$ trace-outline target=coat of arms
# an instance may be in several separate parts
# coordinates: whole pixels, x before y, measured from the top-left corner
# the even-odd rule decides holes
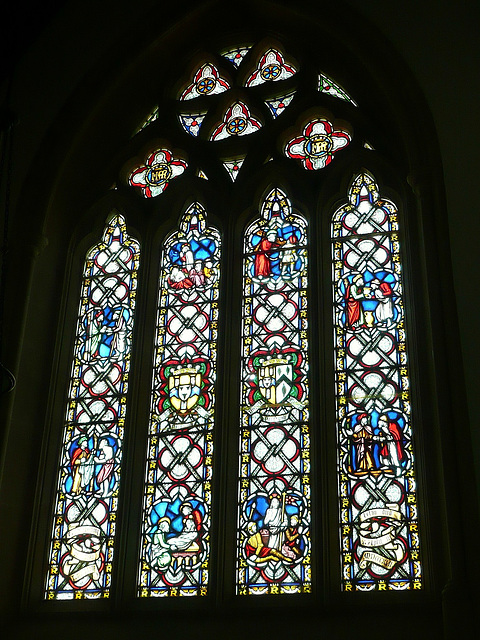
[[[260,392],[267,402],[273,405],[281,404],[291,393],[293,385],[293,366],[288,357],[276,357],[269,356],[259,361],[259,367],[257,371],[258,381],[258,387]]]
[[[258,351],[248,360],[248,368],[253,374],[248,379],[250,390],[248,395],[249,413],[257,412],[261,407],[265,408],[269,407],[276,412],[287,406],[291,406],[300,409],[304,406],[303,399],[304,391],[301,366],[302,354],[291,346],[281,351],[277,349],[270,351]]]
[[[168,360],[159,372],[160,383],[157,394],[156,403],[157,410],[153,416],[153,428],[162,431],[173,429],[189,428],[194,424],[198,426],[205,424],[212,410],[212,399],[210,390],[211,384],[209,375],[211,370],[209,362],[201,359],[197,359],[193,361]]]
[[[201,394],[202,382],[202,374],[199,365],[190,365],[184,366],[180,365],[175,368],[171,368],[168,379],[168,384],[169,396],[171,404],[175,410],[182,414],[191,410],[197,403]]]

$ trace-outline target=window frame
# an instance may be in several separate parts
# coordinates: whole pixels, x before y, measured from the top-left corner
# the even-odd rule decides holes
[[[343,184],[352,178],[345,175],[348,171],[352,172],[352,165],[357,164],[360,168],[366,165],[364,158],[364,153],[358,149],[355,154],[355,158],[345,159],[339,154],[335,159],[332,165],[332,169],[329,175],[316,194],[312,197],[310,189],[306,186],[314,181],[306,176],[300,176],[298,171],[294,179],[290,176],[296,172],[290,170],[286,164],[285,159],[281,167],[272,167],[270,171],[265,171],[264,175],[257,185],[250,190],[250,198],[244,195],[239,198],[237,209],[237,229],[230,228],[226,229],[224,224],[223,229],[225,236],[228,240],[234,256],[234,260],[238,258],[238,248],[235,250],[235,242],[231,239],[236,238],[237,244],[239,236],[241,236],[241,232],[238,226],[242,224],[245,226],[247,217],[251,221],[255,216],[253,212],[255,208],[260,202],[259,197],[255,198],[252,194],[258,194],[261,190],[265,191],[268,187],[264,185],[271,184],[275,187],[274,182],[287,193],[293,204],[300,202],[302,205],[297,207],[304,215],[310,218],[311,228],[316,227],[315,236],[319,241],[318,246],[325,246],[328,241],[329,235],[325,235],[324,225],[329,223],[329,216],[324,214],[325,210],[329,212],[330,216],[335,211],[335,207],[330,207],[324,204],[326,202],[335,202],[339,203],[345,200],[347,192],[346,187],[343,193],[338,187],[338,184]],[[132,235],[140,241],[142,248],[142,255],[139,274],[139,283],[142,277],[148,282],[148,285],[142,288],[146,290],[148,286],[149,291],[153,290],[155,280],[153,273],[156,267],[146,265],[147,261],[152,265],[158,264],[151,258],[147,258],[147,250],[151,256],[157,252],[161,252],[161,242],[158,241],[160,237],[169,233],[174,227],[176,223],[170,224],[180,217],[182,205],[178,208],[180,202],[182,201],[183,195],[179,193],[180,188],[177,188],[175,193],[173,193],[173,182],[169,189],[172,189],[172,194],[166,199],[167,191],[159,197],[165,201],[153,204],[148,207],[143,207],[140,203],[135,201],[135,197],[123,190],[119,190],[118,195],[112,192],[103,197],[102,201],[95,204],[91,207],[87,214],[82,215],[81,221],[76,225],[75,231],[72,237],[78,236],[82,236],[83,231],[87,226],[89,221],[95,221],[95,228],[100,228],[104,222],[101,217],[100,211],[105,212],[111,204],[107,205],[106,202],[114,202],[118,203],[115,205],[126,218],[127,224],[127,228]],[[372,172],[379,184],[381,193],[387,197],[391,198],[397,205],[399,209],[404,211],[405,221],[406,222],[404,231],[405,237],[404,248],[410,243],[415,244],[411,237],[415,237],[415,233],[418,229],[418,224],[412,219],[418,207],[418,201],[408,190],[405,182],[399,179],[399,170],[395,163],[391,153],[386,155],[386,158],[375,159],[365,167]],[[68,293],[64,296],[64,309],[61,314],[65,319],[59,323],[65,328],[59,330],[57,334],[59,346],[57,348],[57,352],[54,357],[56,363],[60,370],[68,369],[69,365],[68,358],[65,354],[68,350],[63,337],[69,335],[68,325],[73,308],[75,309],[74,313],[76,314],[76,306],[78,302],[72,299],[73,294],[70,292],[76,288],[72,281],[78,282],[78,278],[75,274],[78,266],[82,260],[82,251],[84,256],[86,252],[82,249],[87,246],[90,241],[83,239],[78,244],[75,249],[69,249],[72,253],[73,257],[67,258],[67,263],[71,262],[71,273],[69,279],[70,283],[64,289],[68,289]],[[147,359],[148,347],[149,340],[148,335],[148,328],[143,331],[139,328],[139,324],[137,320],[135,331],[134,343],[136,344],[135,351],[132,361],[132,372],[139,371],[138,381],[143,380],[141,385],[139,381],[134,385],[130,392],[129,405],[135,405],[137,408],[134,415],[143,414],[145,412],[138,408],[141,403],[145,404],[141,398],[145,396],[145,392],[140,387],[144,384],[144,380],[149,377],[146,371],[147,367],[145,363]],[[426,315],[423,313],[423,305],[418,300],[419,296],[417,289],[413,283],[413,278],[408,276],[408,273],[413,273],[413,271],[409,272],[408,262],[417,263],[418,270],[424,270],[424,265],[419,266],[420,259],[415,257],[412,251],[403,249],[403,255],[405,261],[406,259],[405,278],[405,286],[408,291],[406,298],[410,297],[415,302],[411,305],[414,310],[416,316]],[[224,206],[222,202],[224,193],[226,192],[225,183],[223,179],[224,189],[219,190],[222,192],[214,194],[212,186],[208,185],[204,190],[215,205],[211,207],[205,202],[200,199],[207,211],[209,224],[213,224],[218,228],[222,229],[222,220],[221,211]],[[131,434],[126,438],[125,447],[127,453],[124,459],[124,470],[127,466],[134,465],[138,467],[141,454],[141,446],[132,444],[133,441],[137,441],[137,437],[142,437]],[[313,474],[317,479],[317,487],[318,495],[323,494],[333,495],[333,489],[335,482],[331,479],[332,475],[331,470],[326,472],[320,471],[319,475]],[[314,250],[312,246],[314,242],[310,241],[310,251],[313,251],[311,262],[315,261],[319,270],[323,275],[322,279],[324,283],[328,282],[327,277],[329,273],[326,262],[330,265],[329,260],[329,251],[324,252],[324,257],[318,255],[318,251]],[[120,490],[123,495],[124,507],[120,506],[120,514],[123,510],[123,515],[120,515],[120,519],[124,520],[126,516],[127,507],[126,503],[127,501],[125,496],[133,496],[138,490],[138,480],[133,479],[131,472],[131,477],[122,483],[128,485]],[[120,553],[124,554],[126,558],[126,562],[132,564],[132,547],[134,546],[131,542],[131,538],[127,539],[122,534],[117,540],[118,548],[116,555],[117,559],[120,555]],[[328,545],[329,549],[335,546],[336,534],[333,533],[333,525],[326,523],[320,517],[320,521],[316,526],[317,531],[316,533],[318,537],[319,532],[322,532],[321,536],[323,539],[323,534],[327,531]],[[417,345],[421,342],[417,336],[418,331],[417,328],[419,326],[418,322],[410,319],[410,325],[408,333],[411,335],[409,341],[415,345],[415,349],[410,348],[410,352],[414,353],[414,359],[421,360],[415,354],[422,351],[421,347]],[[153,318],[155,314],[151,312],[153,303],[150,296],[144,290],[143,294],[139,293],[139,297],[137,309],[137,319],[140,314],[139,309],[142,304],[145,309],[145,318]],[[162,220],[157,229],[153,234],[157,242],[157,249],[152,238],[152,223],[145,223],[147,209],[153,219],[156,215],[158,218],[162,217]],[[223,382],[227,384],[233,389],[235,386],[231,379],[235,379],[235,375],[230,372],[230,374],[225,373],[227,368],[224,363],[227,360],[225,356],[225,361],[221,364],[219,360],[218,378],[224,379],[223,375],[229,375],[229,382]],[[328,574],[329,578],[324,578],[330,585],[335,585],[335,579],[333,575],[332,567],[326,566],[320,572],[317,560],[317,570],[316,572],[319,577]],[[217,507],[218,510],[225,512],[229,503],[231,504],[231,491],[226,490],[225,497],[222,497],[218,500],[223,504]],[[228,572],[228,562],[223,562],[220,560],[218,561],[219,569],[218,575],[223,575],[222,579],[225,584],[228,584],[227,576]],[[318,454],[318,449],[322,450],[323,446],[319,445],[319,442],[326,441],[326,447],[331,449],[331,438],[327,435],[317,436],[317,443],[314,445]],[[426,536],[427,527],[426,523],[427,517],[423,517],[423,534],[424,562],[427,561],[427,554],[425,550],[430,538]],[[312,603],[317,602],[319,598],[325,598],[328,600],[339,601],[329,593],[322,593],[319,591],[317,595],[307,599]],[[416,381],[421,377],[418,372],[423,367],[414,365],[411,368],[412,383]],[[323,370],[315,374],[317,381],[317,385],[320,386],[319,380],[328,380],[329,377],[324,365]],[[425,448],[424,442],[427,436],[421,434],[418,437],[421,442],[420,447],[417,447],[417,456],[423,459],[423,451],[419,456],[418,452]],[[129,592],[131,589],[127,588],[124,594],[116,597],[115,600],[126,601],[131,604]],[[234,444],[231,442],[221,444],[221,451],[228,451],[231,457]],[[386,143],[381,132],[378,137],[380,141],[379,148],[381,149],[386,146],[394,148],[394,143],[390,144]],[[124,575],[128,577],[129,572],[128,568],[120,571],[118,566],[117,568],[118,577],[116,581],[119,583]],[[240,190],[241,181],[233,184],[232,194],[236,192],[236,196],[240,195],[241,189]],[[366,122],[367,118],[361,113],[359,119],[364,121],[360,124],[367,129],[371,126],[371,122]],[[234,270],[231,264],[225,267],[225,273],[231,275],[224,278],[224,283],[230,277]],[[320,489],[320,475],[326,475],[327,477],[325,485],[326,489]],[[52,403],[58,405],[62,403],[57,399],[62,395],[60,391],[54,391],[55,400]],[[46,472],[43,482],[44,486],[52,485],[52,480],[47,479],[50,473]],[[215,592],[212,597],[217,603],[219,600],[219,587],[215,584]],[[317,353],[321,351],[320,345],[322,344],[322,340],[317,338],[317,346],[314,346],[313,351]],[[307,200],[316,201],[312,208],[307,208],[303,203]],[[328,331],[326,326],[323,330],[323,340],[325,344],[328,340]],[[126,156],[131,151],[118,153],[115,159],[118,163],[118,159]],[[58,410],[50,408],[49,411],[52,416],[51,422],[54,423],[53,415],[58,415]],[[135,420],[136,424],[136,431],[140,429],[139,425],[142,421],[141,417]],[[220,476],[218,458],[217,453],[216,468],[216,476]],[[128,420],[133,421],[132,409],[129,409],[127,416]],[[430,501],[426,496],[420,500],[423,504],[428,505]],[[420,466],[427,468],[427,466],[422,459],[417,467],[417,473]],[[203,190],[198,188],[198,185],[194,185],[192,191],[198,193]],[[227,594],[226,600],[230,605],[233,599],[230,594]],[[145,321],[147,326],[153,326],[154,319]],[[40,538],[42,528],[44,528],[44,524],[39,523],[38,526]],[[182,604],[174,606],[181,608],[185,606],[189,607],[194,605],[180,603]],[[226,411],[225,407],[217,408],[223,416]],[[219,539],[216,543],[218,550],[223,546]],[[262,602],[261,606],[277,606],[277,605]],[[49,489],[45,489],[41,491],[43,496],[49,493]],[[378,171],[371,168],[371,164],[378,165]],[[124,146],[128,149],[132,148],[132,143],[128,143]],[[224,330],[229,321],[225,318],[223,321],[224,326]],[[52,449],[52,441],[56,438],[52,438],[47,448]],[[166,119],[171,121],[171,115],[173,111],[170,111]],[[317,307],[321,307],[321,303],[318,301],[313,304]],[[324,314],[325,324],[330,314]],[[326,466],[330,469],[333,462],[329,461]],[[301,185],[305,186],[306,191],[309,195],[305,197],[304,189]],[[385,178],[378,178],[382,173],[388,176]],[[417,397],[417,407],[420,407],[420,399]],[[70,247],[74,247],[77,243],[73,240]],[[248,141],[246,146],[254,146],[254,144]],[[143,362],[141,366],[137,361],[141,358]],[[335,493],[335,505],[337,505],[338,499]],[[292,606],[298,606],[293,603],[294,598],[291,596]],[[233,194],[228,201],[231,202],[234,200]],[[318,176],[318,181],[323,180],[323,176]],[[93,232],[88,234],[88,237],[94,237]],[[332,186],[335,181],[337,185],[336,189]],[[54,384],[59,385],[59,378],[56,377],[57,382]],[[142,241],[142,237],[145,238],[145,247]],[[249,605],[237,605],[241,608]],[[230,298],[231,300],[235,294],[231,293]],[[228,439],[235,441],[235,436]],[[212,550],[213,550],[215,542],[212,542]],[[433,587],[429,587],[426,591],[430,591]],[[327,498],[328,503],[333,498]],[[260,606],[252,603],[250,606]],[[88,245],[91,246],[96,242],[92,242]],[[422,407],[422,414],[426,413]],[[416,423],[420,422],[417,416]],[[142,263],[147,266],[142,268]],[[311,354],[310,358],[312,362],[313,357]],[[149,407],[149,401],[145,406]],[[54,427],[52,433],[56,433]],[[51,458],[51,452],[47,457]],[[422,476],[427,475],[423,471]],[[436,580],[431,582],[432,586]],[[332,557],[329,551],[328,556]],[[333,74],[334,79],[338,79]],[[312,212],[316,210],[316,215]],[[71,345],[74,338],[72,336]],[[420,312],[416,311],[419,307]],[[140,231],[137,232],[137,226]],[[145,269],[145,275],[142,274]],[[225,332],[224,334],[224,343],[225,341]],[[430,514],[428,514],[428,519],[430,518]],[[335,588],[330,590],[334,592]],[[361,597],[366,596],[363,593]],[[380,151],[379,156],[383,153]],[[242,177],[239,175],[238,180]],[[424,510],[427,511],[426,505]],[[232,213],[232,217],[236,214]],[[282,606],[284,605],[282,598]],[[427,492],[423,491],[424,495]],[[161,609],[164,606],[160,605]],[[174,144],[173,147],[178,146]],[[97,242],[99,237],[97,235]],[[331,387],[333,390],[333,383]],[[418,386],[421,388],[422,384]],[[419,410],[416,411],[420,414]],[[64,386],[62,383],[60,386]],[[147,383],[147,389],[149,388]],[[66,397],[66,393],[63,397]],[[417,395],[421,395],[419,392]],[[145,410],[148,412],[148,408]],[[320,410],[318,413],[322,413]],[[433,554],[438,556],[439,554]],[[198,606],[202,606],[200,603]],[[145,134],[143,137],[146,138]]]

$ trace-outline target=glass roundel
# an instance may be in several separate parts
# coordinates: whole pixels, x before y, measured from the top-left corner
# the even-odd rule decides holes
[[[227,127],[227,131],[232,135],[236,135],[242,133],[245,129],[247,125],[247,119],[240,117],[235,117],[228,122]]]

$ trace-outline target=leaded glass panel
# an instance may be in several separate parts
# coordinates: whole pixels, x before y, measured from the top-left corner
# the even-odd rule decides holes
[[[242,47],[237,47],[224,52],[221,54],[237,67],[240,65],[243,59],[248,52],[252,46],[244,46]]]
[[[393,202],[380,198],[377,185],[369,173],[361,173],[355,179],[348,193],[348,203],[335,212],[332,225],[333,255],[337,427],[338,431],[338,464],[340,499],[340,526],[342,545],[342,583],[345,591],[421,589],[422,575],[419,554],[419,542],[408,367],[406,346],[405,315],[397,210]]]
[[[277,118],[289,105],[295,96],[295,92],[286,95],[277,97],[273,99],[269,100],[265,102],[272,114],[274,118]]]
[[[320,73],[318,80],[318,90],[322,92],[344,100],[351,103],[355,106],[359,106],[357,104],[339,84],[334,81],[324,73]]]
[[[185,88],[180,97],[180,100],[189,100],[201,96],[218,94],[228,90],[230,86],[226,79],[221,77],[216,66],[210,63],[205,63],[194,74],[192,82]]]
[[[199,203],[194,203],[183,216],[179,228],[166,239],[162,255],[153,383],[145,482],[144,509],[139,585],[139,596],[151,597],[207,595],[210,549],[210,524],[217,340],[218,292],[220,273],[220,235],[216,229],[206,226],[206,212]]]
[[[248,107],[244,102],[236,102],[228,108],[223,117],[223,121],[217,125],[212,134],[210,140],[217,141],[232,136],[234,137],[248,135],[257,131],[263,126],[259,120],[252,116]]]
[[[222,163],[227,171],[228,171],[229,175],[233,181],[235,181],[243,164],[245,157],[240,157],[233,160],[229,160]]]
[[[245,86],[250,87],[269,82],[284,80],[293,76],[297,72],[294,66],[286,62],[282,53],[275,49],[268,49],[261,57],[256,68],[246,81]]]
[[[128,382],[140,244],[127,235],[125,220],[116,213],[107,225],[101,243],[90,249],[85,261],[82,288],[59,471],[47,584],[47,599],[105,598],[109,596],[114,548]]]
[[[310,550],[310,467],[308,409],[307,269],[307,224],[303,217],[294,213],[285,194],[278,188],[270,192],[263,205],[261,217],[248,227],[244,241],[242,363],[238,551],[237,568],[237,592],[242,595],[309,592],[311,587]]]
[[[206,112],[201,113],[193,114],[179,114],[179,120],[184,130],[191,135],[195,137],[199,135],[200,129],[206,114]]]
[[[158,119],[159,109],[157,105],[147,118],[137,130],[136,133],[137,133],[144,129],[150,124],[156,120]]]
[[[187,162],[181,158],[176,158],[170,150],[166,149],[157,149],[146,158],[145,164],[138,167],[132,172],[129,178],[129,184],[134,187],[138,187],[144,197],[149,198],[156,197],[165,191],[172,179],[179,177],[187,167]]]
[[[300,160],[304,168],[308,170],[317,170],[323,168],[332,162],[335,153],[348,145],[351,140],[351,134],[343,130],[336,130],[333,124],[324,118],[317,118],[307,123],[303,130],[302,134],[290,140],[285,147],[285,153],[287,157]]]

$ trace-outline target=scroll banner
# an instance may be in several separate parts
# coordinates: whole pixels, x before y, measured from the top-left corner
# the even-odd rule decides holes
[[[373,551],[366,551],[362,554],[359,564],[362,569],[367,568],[369,564],[374,564],[382,567],[388,570],[392,569],[402,559],[404,552],[403,545],[399,542],[394,542],[396,535],[396,528],[393,524],[387,527],[381,536],[375,537],[369,535],[371,531],[374,519],[379,518],[387,518],[392,520],[401,521],[402,516],[398,509],[380,508],[376,508],[361,513],[359,517],[360,523],[359,537],[361,546],[369,548],[376,548],[381,547],[393,551],[395,558],[388,558]]]
[[[262,400],[258,400],[255,404],[249,407],[244,406],[244,410],[250,415],[256,414],[260,408],[268,406],[268,404]],[[305,404],[292,397],[291,397],[286,400],[284,404],[293,406],[295,409],[300,410],[304,409]],[[274,416],[270,417],[266,416],[262,416],[262,420],[266,422],[272,423],[278,421],[278,416]]]
[[[69,530],[66,536],[66,542],[70,547],[70,554],[71,558],[65,561],[63,567],[65,575],[69,577],[75,583],[87,576],[91,576],[95,580],[99,579],[99,571],[96,563],[100,555],[100,544],[101,530],[97,527],[89,525],[82,525]],[[78,569],[78,562],[88,564]],[[88,540],[89,547],[85,546]]]
[[[364,552],[360,560],[360,566],[362,569],[366,568],[371,563],[381,566],[389,570],[393,568],[396,564],[396,560],[392,560],[373,552]]]

